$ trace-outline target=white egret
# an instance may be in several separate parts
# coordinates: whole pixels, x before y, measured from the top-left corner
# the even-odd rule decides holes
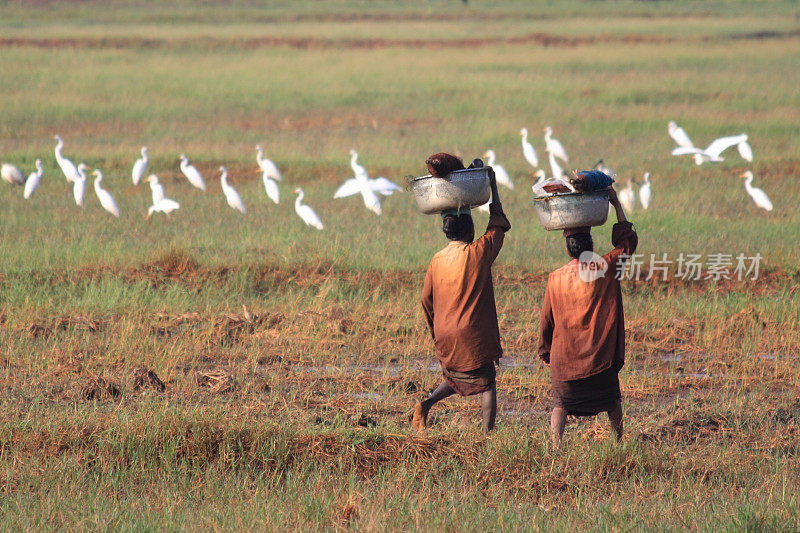
[[[319,230],[323,230],[324,228],[323,224],[320,219],[311,207],[302,203],[305,195],[301,187],[294,190],[298,195],[295,201],[295,211],[306,224],[314,227]]]
[[[54,138],[57,142],[55,149],[55,157],[58,164],[66,178],[70,182],[74,181],[79,178],[79,175],[76,167],[72,161],[62,155],[62,151],[64,143],[62,139],[59,135],[55,135]]]
[[[537,180],[534,185],[540,183],[544,181],[546,181],[547,177],[545,172],[543,169],[539,169],[534,173],[534,177],[538,179]]]
[[[92,174],[95,176],[94,185],[95,193],[104,209],[116,217],[120,216],[118,207],[111,194],[106,190],[101,187],[100,183],[103,179],[103,175],[99,169],[95,169]]]
[[[25,185],[25,178],[22,172],[19,168],[12,164],[3,162],[0,166],[0,174],[3,180],[13,185]]]
[[[639,200],[643,208],[643,209],[647,210],[649,207],[651,199],[651,195],[650,172],[644,172],[643,179],[644,183],[639,189]]]
[[[263,157],[263,150],[261,146],[257,144],[256,149],[257,153],[256,158],[257,163],[263,175],[263,179],[271,178],[276,181],[282,181],[282,175],[276,165],[272,160]],[[265,185],[266,187],[266,180]]]
[[[166,197],[163,185],[160,184],[158,176],[155,174],[151,174],[145,181],[150,184],[153,205],[155,206],[157,204]]]
[[[279,188],[277,182],[273,179],[267,176],[265,171],[262,176],[263,182],[267,196],[275,203],[278,204],[280,199],[280,193]]]
[[[629,177],[627,187],[619,191],[618,196],[620,202],[625,211],[630,212],[634,209],[636,202],[636,196],[633,190],[632,185],[632,181]]]
[[[556,139],[552,138],[553,130],[549,125],[544,130],[545,134],[544,139],[545,139],[546,151],[550,152],[556,157],[568,163],[569,160],[565,150],[561,142]]]
[[[378,215],[382,214],[381,202],[377,194],[370,186],[368,177],[364,174],[358,174],[356,178],[351,178],[345,181],[343,185],[338,188],[333,197],[335,199],[343,198],[349,196],[360,193],[362,196],[365,206],[371,211]]]
[[[397,185],[390,180],[384,177],[379,177],[375,178],[369,178],[370,187],[376,192],[384,196],[388,196],[392,195],[396,191],[402,191],[402,188]]]
[[[751,197],[757,206],[768,211],[773,211],[773,204],[765,192],[761,189],[751,185],[755,175],[749,170],[740,175],[745,178],[744,184],[747,192]]]
[[[174,200],[165,197],[164,187],[159,182],[157,175],[152,174],[145,180],[150,184],[152,196],[153,205],[148,208],[148,219],[154,212],[160,212],[169,215],[172,211],[176,210],[180,207],[179,203]]]
[[[688,135],[686,134],[685,130],[677,125],[675,121],[669,121],[668,126],[668,133],[673,140],[674,140],[679,147],[688,148],[694,148],[694,146]]]
[[[491,166],[494,171],[497,184],[503,185],[508,188],[514,190],[514,184],[506,170],[500,165],[496,163],[496,155],[494,150],[490,149],[485,152],[484,156],[486,159],[486,166]]]
[[[88,168],[84,163],[80,163],[76,169],[78,175],[73,181],[73,196],[77,206],[83,207],[85,192],[85,186],[87,179],[85,172]]]
[[[548,161],[551,168],[552,176],[554,178],[560,178],[565,176],[566,174],[561,166],[559,165],[553,152],[548,150]]]
[[[227,182],[228,175],[226,167],[220,165],[219,170],[221,173],[220,180],[221,186],[227,202],[230,207],[239,211],[243,214],[245,214],[246,210],[242,200],[238,192]]]
[[[539,167],[538,166],[538,157],[534,148],[532,144],[528,140],[528,132],[527,128],[522,128],[520,131],[523,155],[526,160],[529,164],[535,168]]]
[[[382,215],[381,201],[379,195],[388,196],[401,188],[383,176],[372,180],[369,176],[365,168],[356,162],[357,156],[356,150],[351,150],[351,167],[354,171],[355,177],[347,180],[338,188],[333,197],[336,199],[346,197],[360,193],[366,207],[378,215]]]
[[[393,195],[393,192],[402,190],[399,186],[384,177],[370,178],[368,173],[364,167],[357,163],[358,154],[354,149],[350,149],[351,159],[350,165],[354,173],[355,178],[369,183],[369,188],[378,194],[385,196]],[[359,191],[354,190],[345,196],[354,194]],[[354,185],[349,186],[354,188]]]
[[[363,166],[357,163],[358,154],[355,149],[350,149],[351,158],[350,165],[353,171],[355,176],[358,177],[361,175],[368,177],[366,170]]]
[[[141,157],[136,160],[132,169],[132,181],[134,186],[138,186],[147,170],[148,164],[148,149],[146,145],[141,148]]]
[[[379,215],[382,213],[381,204],[379,195],[388,196],[401,188],[386,178],[382,177],[371,179],[367,177],[365,173],[361,173],[357,177],[346,180],[337,190],[334,195],[335,199],[342,198],[360,193],[367,208]]]
[[[35,161],[36,170],[30,174],[25,182],[23,195],[25,199],[29,199],[39,185],[41,181],[43,174],[42,162],[40,158]]]
[[[724,160],[720,155],[723,151],[735,145],[739,145],[747,142],[748,135],[743,133],[738,135],[723,137],[716,139],[705,149],[701,149],[694,147],[679,147],[672,150],[672,155],[692,155],[696,164],[700,165],[705,162],[720,162]],[[744,149],[746,154],[749,145]]]
[[[193,186],[204,191],[206,190],[206,186],[202,176],[195,166],[190,164],[187,157],[183,154],[180,154],[180,168],[182,172]]]
[[[746,140],[737,144],[737,149],[739,153],[742,158],[749,162],[753,162],[753,155],[752,148]]]

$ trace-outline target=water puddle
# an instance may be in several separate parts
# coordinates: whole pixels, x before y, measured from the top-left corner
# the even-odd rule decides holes
[[[499,363],[501,368],[515,368],[532,369],[541,367],[538,360],[533,362],[529,359],[524,359],[508,357],[501,358]]]
[[[305,365],[291,365],[289,368],[293,371],[300,373],[320,374],[331,375],[362,373],[374,373],[392,376],[398,376],[403,369],[399,366],[395,365],[382,366],[372,365],[350,365],[346,366],[328,365],[321,366]]]
[[[385,399],[385,396],[379,393],[373,392],[345,392],[339,394],[339,396],[356,400],[366,400],[377,401]]]

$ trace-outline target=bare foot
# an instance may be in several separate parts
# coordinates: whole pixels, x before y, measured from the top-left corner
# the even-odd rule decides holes
[[[424,431],[427,426],[427,411],[423,408],[422,404],[418,402],[414,407],[413,412],[411,423],[412,427],[418,431]]]

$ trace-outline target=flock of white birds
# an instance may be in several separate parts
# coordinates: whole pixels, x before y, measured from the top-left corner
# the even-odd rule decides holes
[[[384,177],[370,179],[366,169],[357,163],[358,153],[351,149],[351,164],[355,177],[346,181],[337,191],[334,198],[341,198],[360,193],[369,209],[380,215],[381,207],[378,195],[389,195],[401,188]],[[134,163],[131,174],[133,185],[137,186],[143,182],[149,183],[153,202],[146,213],[148,218],[155,213],[169,214],[181,207],[176,200],[167,197],[164,187],[156,174],[151,174],[146,178],[149,163],[147,146],[142,146],[141,155]],[[83,207],[84,203],[87,166],[83,162],[76,165],[63,154],[64,140],[56,134],[55,159],[68,183],[72,184],[74,200],[79,207]],[[9,163],[1,163],[0,172],[3,180],[11,184],[24,186],[24,199],[30,199],[41,182],[43,174],[42,159],[36,159],[36,170],[26,178],[19,168]],[[267,197],[277,204],[281,201],[278,183],[284,178],[275,163],[264,156],[262,148],[259,144],[256,148],[256,161],[261,173]],[[227,205],[245,215],[246,208],[240,194],[228,181],[228,172],[225,166],[219,166],[220,183]],[[301,188],[296,188],[295,211],[304,223],[319,230],[324,229],[324,225],[314,210],[303,202],[305,194]],[[111,193],[101,186],[102,172],[97,169],[91,174],[95,176],[94,189],[101,206],[115,217],[120,217],[120,211]],[[179,169],[191,185],[205,192],[206,188],[205,180],[199,170],[192,165],[185,154],[179,156]]]
[[[364,166],[358,163],[358,152],[350,149],[350,165],[355,177],[346,180],[334,193],[334,200],[360,194],[367,209],[378,215],[382,214],[381,199],[402,189],[385,177],[371,178]],[[686,132],[671,120],[666,130],[677,145],[671,152],[674,156],[691,155],[697,165],[723,161],[721,153],[735,145],[741,157],[748,162],[753,161],[753,153],[745,133],[715,139],[706,149],[695,147]],[[520,130],[523,157],[534,170],[533,176],[537,184],[549,179],[567,177],[562,164],[569,164],[569,158],[562,143],[553,137],[553,129],[549,125],[544,130],[545,150],[550,169],[550,177],[540,165],[535,148],[528,139],[528,131],[525,127]],[[151,188],[152,204],[148,209],[147,218],[159,212],[168,215],[181,207],[176,200],[167,197],[164,188],[155,173],[143,179],[148,169],[148,147],[141,148],[141,156],[134,163],[131,174],[134,187],[145,181]],[[64,141],[56,134],[55,159],[68,183],[72,184],[74,200],[78,206],[83,207],[88,168],[83,162],[76,165],[62,154]],[[42,180],[43,170],[41,158],[35,161],[36,169],[26,178],[19,168],[9,163],[1,163],[0,175],[5,182],[24,187],[23,197],[29,200]],[[259,168],[267,197],[277,205],[280,201],[279,183],[284,179],[275,162],[264,157],[262,146],[256,147],[256,162]],[[628,211],[634,210],[638,203],[644,210],[649,208],[652,196],[649,172],[644,172],[643,183],[639,186],[638,195],[633,191],[633,180],[629,178],[626,187],[620,189],[618,195],[623,207]],[[94,177],[94,191],[103,209],[116,217],[120,217],[120,211],[111,193],[100,185],[104,176],[98,168],[91,173]],[[243,200],[237,191],[228,181],[228,173],[225,166],[219,166],[220,184],[227,203],[232,208],[244,214],[246,210]],[[324,226],[319,217],[309,205],[303,203],[304,193],[301,188],[296,188],[295,211],[306,225],[322,230]],[[753,173],[749,170],[743,174],[745,189],[757,206],[768,211],[774,208],[765,191],[752,186]],[[513,190],[515,185],[505,168],[498,163],[495,151],[490,149],[484,153],[485,165],[493,167],[498,184]],[[180,154],[179,170],[194,187],[206,192],[205,180],[197,168],[190,163],[186,155]],[[617,174],[600,160],[594,167],[615,178]],[[488,202],[478,209],[488,212]]]
[[[707,148],[702,149],[695,146],[686,132],[674,121],[669,121],[667,130],[670,136],[678,146],[672,150],[671,154],[676,156],[691,155],[698,166],[706,162],[720,162],[724,160],[721,155],[725,150],[736,146],[740,156],[749,163],[753,161],[753,151],[748,142],[748,135],[744,133],[718,138],[711,142]],[[751,186],[754,178],[752,171],[748,170],[741,175],[745,179],[744,183],[745,189],[758,207],[768,211],[773,210],[773,204],[767,195],[762,189]]]

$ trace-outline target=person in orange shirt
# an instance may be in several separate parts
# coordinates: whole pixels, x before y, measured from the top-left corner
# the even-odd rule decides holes
[[[623,306],[619,276],[622,264],[637,249],[638,237],[632,225],[627,219],[614,190],[609,188],[609,200],[615,209],[618,221],[612,228],[613,250],[601,257],[593,253],[593,241],[588,227],[564,230],[567,250],[572,259],[568,264],[550,273],[541,312],[541,333],[538,355],[551,369],[551,387],[554,406],[550,421],[552,437],[555,444],[560,444],[568,415],[593,416],[601,412],[607,412],[617,439],[622,439],[623,429],[621,395],[618,374],[625,361],[625,339]]]
[[[423,310],[435,344],[436,354],[441,366],[444,380],[427,398],[413,407],[412,426],[419,431],[427,428],[427,416],[432,406],[439,401],[457,393],[463,396],[481,394],[482,426],[485,433],[493,429],[496,415],[496,375],[495,364],[502,354],[492,280],[491,267],[502,247],[505,234],[511,226],[503,211],[493,172],[490,171],[491,200],[489,221],[485,234],[474,242],[474,225],[469,210],[442,213],[444,233],[451,243],[433,257],[426,274],[421,299]]]

